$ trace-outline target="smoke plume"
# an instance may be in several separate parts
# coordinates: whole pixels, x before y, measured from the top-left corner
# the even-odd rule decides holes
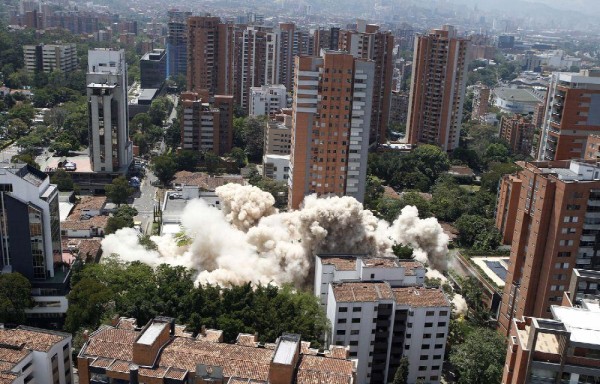
[[[182,242],[173,235],[153,236],[152,240],[157,244],[158,251],[148,251],[138,244],[136,231],[129,229],[122,229],[104,239],[102,243],[103,251],[107,254],[117,253],[124,261],[139,260],[154,266],[164,263],[189,267],[197,271],[197,282],[227,285],[249,282],[282,284],[289,283],[300,286],[306,283],[316,253],[363,253],[375,256],[390,255],[394,244],[399,243],[412,247],[418,259],[440,269],[445,269],[448,239],[435,219],[419,219],[416,207],[405,207],[392,225],[377,218],[353,197],[336,197],[318,198],[312,195],[306,198],[302,209],[296,211],[277,213],[272,196],[254,187],[231,184],[217,189],[222,211],[198,199],[189,201],[181,218],[182,230],[189,241]]]

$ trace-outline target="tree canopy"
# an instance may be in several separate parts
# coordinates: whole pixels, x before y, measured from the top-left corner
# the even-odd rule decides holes
[[[503,338],[496,330],[481,328],[475,332],[471,332],[465,339],[463,343],[454,348],[450,356],[450,361],[456,368],[459,376],[458,383],[463,384],[469,384],[500,383],[506,354],[506,347]]]
[[[134,189],[130,187],[127,180],[124,176],[120,176],[112,180],[112,184],[107,184],[105,187],[106,195],[111,201],[119,206],[122,204],[126,203],[134,191]]]
[[[29,308],[33,306],[33,301],[31,297],[31,284],[27,278],[20,274],[15,272],[15,273],[0,274],[0,323],[8,323],[21,324],[25,322],[25,309]]]

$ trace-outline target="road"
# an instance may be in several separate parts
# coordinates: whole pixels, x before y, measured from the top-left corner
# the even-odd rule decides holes
[[[14,142],[13,144],[9,146],[1,151],[0,152],[0,162],[10,162],[13,156],[19,154],[19,148]]]
[[[154,208],[156,204],[160,204],[156,200],[156,196],[157,188],[151,184],[158,179],[157,178],[148,167],[146,170],[146,175],[142,181],[140,187],[139,194],[134,198],[133,205],[137,210],[139,214],[133,219],[136,221],[141,221],[142,225],[141,226],[144,233],[151,234],[153,218]]]

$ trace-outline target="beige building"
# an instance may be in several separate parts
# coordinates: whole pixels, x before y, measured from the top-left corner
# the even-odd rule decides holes
[[[38,45],[23,45],[25,69],[30,73],[41,72],[51,72],[55,71],[68,72],[75,71],[78,67],[77,50],[75,44],[42,44]]]
[[[468,39],[459,38],[454,27],[446,25],[441,29],[433,29],[427,34],[418,36],[415,41],[414,64],[410,92],[407,130],[409,144],[431,144],[436,145],[447,151],[451,151],[458,147],[460,134],[468,66],[466,60],[467,53],[470,43]]]

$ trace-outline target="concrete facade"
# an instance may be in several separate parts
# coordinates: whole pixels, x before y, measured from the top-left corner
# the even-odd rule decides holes
[[[282,109],[287,107],[287,94],[285,86],[281,84],[275,85],[264,85],[260,87],[251,87],[249,93],[249,116],[268,116],[277,114]]]

